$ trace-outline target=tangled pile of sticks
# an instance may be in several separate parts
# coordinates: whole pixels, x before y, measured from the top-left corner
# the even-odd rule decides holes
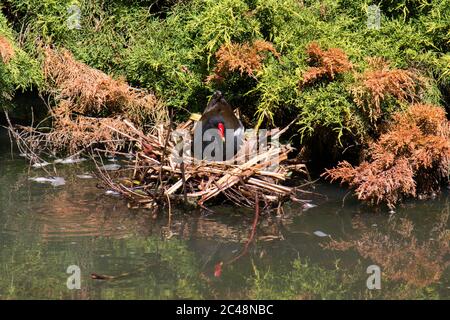
[[[131,123],[125,120],[132,135],[117,130],[119,134],[126,135],[128,139],[134,141],[138,150],[130,154],[122,154],[133,159],[127,168],[112,173],[103,169],[103,163],[99,162],[98,157],[95,158],[100,178],[106,187],[125,196],[133,202],[136,207],[155,208],[162,204],[168,204],[172,201],[189,203],[205,207],[205,203],[221,198],[226,199],[239,206],[250,207],[254,208],[256,199],[267,208],[280,207],[283,202],[287,200],[302,202],[296,195],[299,189],[282,185],[281,182],[287,179],[294,171],[303,174],[307,174],[305,165],[288,159],[288,154],[294,149],[290,146],[278,143],[270,144],[255,151],[261,138],[261,134],[247,135],[239,153],[230,161],[214,161],[198,160],[186,153],[185,142],[189,144],[193,126],[192,119],[172,130],[169,126],[155,126],[151,133],[145,134]],[[288,128],[281,130],[268,130],[263,138],[277,141],[279,136]],[[180,141],[180,132],[184,132],[186,140]],[[124,179],[124,171],[129,171]]]
[[[240,206],[255,208],[256,204],[265,205],[260,208],[281,206],[285,200],[303,201],[296,197],[297,192],[302,190],[281,184],[295,171],[307,174],[305,166],[298,161],[288,160],[288,154],[294,149],[290,146],[279,143],[278,138],[287,128],[282,130],[256,131],[247,135],[234,158],[227,161],[216,161],[198,160],[189,153],[195,121],[190,120],[175,127],[168,116],[168,109],[153,93],[130,87],[124,80],[116,79],[75,59],[68,50],[41,46],[44,56],[43,71],[45,76],[47,93],[50,97],[49,117],[35,125],[27,127],[13,126],[6,113],[10,134],[15,140],[21,155],[29,159],[32,167],[41,168],[55,163],[76,162],[82,154],[90,153],[98,169],[98,175],[105,187],[128,198],[132,207],[157,208],[175,201],[193,203],[202,207],[216,200],[226,199]],[[130,159],[128,165],[115,171],[108,170],[101,159],[105,155],[121,154]],[[62,155],[69,158],[47,162]]]

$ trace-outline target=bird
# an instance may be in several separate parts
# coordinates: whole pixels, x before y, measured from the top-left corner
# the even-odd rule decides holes
[[[224,161],[232,159],[239,150],[243,143],[244,135],[244,126],[234,113],[233,108],[229,105],[220,91],[216,91],[213,95],[203,113],[200,119],[196,124],[194,128],[193,151],[195,158],[202,160]]]

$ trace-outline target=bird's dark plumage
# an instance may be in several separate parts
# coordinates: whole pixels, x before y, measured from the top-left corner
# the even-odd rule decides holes
[[[235,115],[231,106],[226,101],[220,91],[216,91],[207,106],[202,116],[194,129],[194,157],[198,159],[216,160],[217,161],[228,160],[234,157],[242,144],[244,133],[244,128],[241,122]]]

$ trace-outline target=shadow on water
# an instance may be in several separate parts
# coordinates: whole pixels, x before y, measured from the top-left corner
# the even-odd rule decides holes
[[[253,219],[253,211],[227,206],[214,207],[215,214],[206,214],[198,210],[184,211],[180,209],[174,210],[170,228],[166,216],[154,220],[146,210],[131,210],[121,198],[105,194],[105,190],[97,188],[95,179],[87,179],[80,174],[92,174],[93,169],[89,163],[50,166],[46,168],[66,180],[66,185],[55,187],[30,181],[29,177],[48,176],[42,169],[29,168],[24,160],[16,154],[12,157],[8,138],[4,131],[0,131],[0,299],[30,298],[75,299],[99,299],[237,298],[328,299],[351,298],[427,298],[446,299],[450,298],[449,255],[449,200],[447,192],[431,202],[405,202],[392,217],[383,209],[376,211],[358,203],[342,189],[335,186],[318,184],[315,191],[326,196],[315,196],[312,201],[318,206],[305,210],[295,205],[286,205],[284,217],[266,217],[259,222],[255,239],[247,254],[231,264],[226,264],[241,252],[249,235]],[[377,264],[381,269],[381,289],[369,290],[366,285],[368,265]],[[81,271],[81,290],[69,290],[66,285],[69,276],[66,272],[69,265],[78,265]],[[215,273],[217,264],[225,261],[221,274]],[[91,279],[92,272],[106,279]]]

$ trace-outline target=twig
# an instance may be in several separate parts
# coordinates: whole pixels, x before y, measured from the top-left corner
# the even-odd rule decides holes
[[[229,265],[236,261],[246,254],[248,251],[249,246],[253,240],[256,233],[256,228],[257,226],[260,213],[259,202],[259,198],[258,193],[256,193],[255,200],[255,213],[254,220],[253,222],[251,231],[248,239],[244,246],[244,247],[240,254],[236,256],[236,257],[225,263],[223,264]]]
[[[184,198],[184,202],[186,203],[188,202],[187,198],[186,181],[185,170],[185,166],[184,161],[182,161],[180,166],[182,178],[183,194]]]
[[[159,180],[160,184],[156,186],[156,191],[157,193],[160,186],[163,190],[163,183],[162,176],[163,166],[165,161],[166,151],[167,153],[167,148],[171,132],[172,123],[173,115],[173,110],[171,110],[170,118],[168,127],[167,132],[167,134],[165,138],[163,150],[161,158],[161,165],[159,171]]]

